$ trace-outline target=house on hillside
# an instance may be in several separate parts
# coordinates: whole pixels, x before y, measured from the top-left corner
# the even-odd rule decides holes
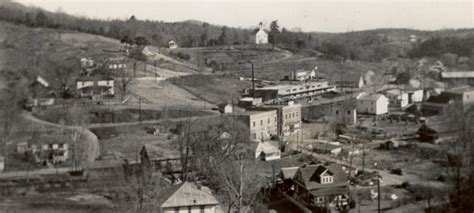
[[[255,152],[255,159],[260,159],[258,160],[266,161],[277,160],[281,158],[281,151],[278,146],[279,145],[272,143],[274,142],[270,142],[266,141],[268,142],[258,142],[256,143]]]
[[[316,207],[320,207],[328,205],[333,205],[341,207],[347,206],[349,203],[349,191],[347,174],[343,170],[342,166],[336,164],[324,165],[319,164],[317,165],[310,165],[299,168],[293,179],[295,189],[294,196],[299,202],[310,208]]]
[[[40,76],[36,76],[38,77],[30,84],[30,87],[31,95],[26,105],[29,106],[47,106],[54,105],[55,99],[55,95],[53,90],[50,86],[50,85],[45,79]]]
[[[410,35],[409,40],[409,41],[413,43],[417,42],[417,36],[415,35]]]
[[[108,96],[115,96],[114,89],[114,79],[107,76],[98,75],[96,76],[82,76],[76,80],[76,89],[80,97],[88,97],[94,100],[100,100]]]
[[[262,44],[268,44],[268,32],[263,28],[263,24],[261,21],[259,24],[259,28],[253,30],[250,37],[251,37],[251,43],[254,43],[259,45]]]
[[[357,113],[379,115],[388,113],[388,111],[389,99],[385,96],[382,94],[376,93],[372,93],[374,94],[362,94],[357,100]]]
[[[91,58],[80,58],[79,61],[80,59],[80,64],[81,68],[85,69],[94,67],[95,65],[95,61]]]
[[[105,65],[106,63],[106,68],[113,71],[114,70],[122,70],[126,68],[127,66],[127,59],[124,57],[112,57],[107,59]]]
[[[169,50],[170,49],[177,49],[178,47],[177,43],[173,40],[170,40],[168,43]]]
[[[222,103],[218,105],[218,109],[220,113],[224,114],[228,114],[233,113],[233,106],[230,104],[226,103]]]
[[[160,209],[159,213],[160,212],[166,213],[187,212],[214,213],[220,212],[220,208],[219,203],[212,193],[208,187],[202,186],[187,181],[180,184],[174,185],[163,190],[159,191],[157,203]]]

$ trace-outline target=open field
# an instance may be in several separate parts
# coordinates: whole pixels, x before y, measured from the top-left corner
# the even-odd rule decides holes
[[[247,81],[241,81],[235,77],[231,75],[191,75],[178,78],[170,79],[169,81],[202,99],[215,104],[236,102],[240,98],[242,94],[241,92],[243,89],[251,87],[251,82]]]
[[[143,101],[150,103],[157,107],[174,107],[172,106],[185,107],[197,108],[206,109],[211,109],[214,105],[206,101],[202,100],[191,93],[171,83],[166,81],[144,80],[135,80],[130,84],[129,89],[130,92],[143,98]]]

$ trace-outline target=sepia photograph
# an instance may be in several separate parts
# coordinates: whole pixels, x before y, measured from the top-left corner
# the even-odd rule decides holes
[[[13,213],[303,213],[474,213],[474,0],[0,0],[0,212]]]

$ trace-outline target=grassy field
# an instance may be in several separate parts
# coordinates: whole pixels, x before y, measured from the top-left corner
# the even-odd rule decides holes
[[[129,87],[129,91],[134,94],[142,97],[144,101],[154,105],[156,107],[188,107],[206,109],[211,109],[214,105],[197,97],[193,94],[188,91],[173,84],[167,81],[142,80],[131,82]]]
[[[251,82],[247,81],[241,81],[234,76],[230,75],[191,75],[178,78],[170,79],[170,82],[182,88],[200,98],[207,101],[215,104],[226,103],[235,103],[242,94],[241,92],[243,89],[251,87]]]

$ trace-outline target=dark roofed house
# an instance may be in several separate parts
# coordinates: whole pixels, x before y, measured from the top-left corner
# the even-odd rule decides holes
[[[213,195],[209,188],[203,186],[199,186],[193,183],[189,182],[185,182],[170,187],[163,190],[159,193],[157,202],[161,211],[160,212],[168,213],[181,212],[194,212],[215,213],[220,212],[219,202],[217,200]]]
[[[336,164],[324,165],[318,164],[320,165],[308,165],[308,166],[299,168],[293,179],[295,186],[295,198],[309,208],[320,207],[330,204],[335,204],[336,206],[343,207],[348,205],[349,196],[349,192],[347,175],[341,166]]]

